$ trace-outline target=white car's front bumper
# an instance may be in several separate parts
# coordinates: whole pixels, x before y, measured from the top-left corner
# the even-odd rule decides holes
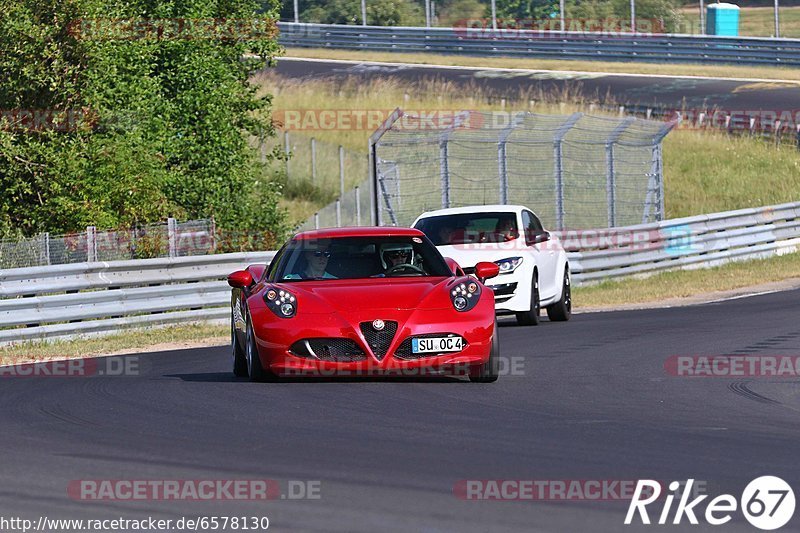
[[[524,269],[519,268],[512,273],[499,275],[487,281],[487,286],[495,290],[495,307],[497,312],[518,312],[530,310],[531,290],[532,275]]]

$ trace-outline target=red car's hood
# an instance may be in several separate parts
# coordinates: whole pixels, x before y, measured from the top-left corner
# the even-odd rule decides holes
[[[390,279],[384,278],[349,280],[306,281],[280,284],[298,297],[298,306],[301,310],[313,307],[315,312],[347,311],[373,309],[397,309],[406,310],[424,307],[430,309],[446,307],[450,305],[446,290],[443,285],[451,278],[434,277],[436,278],[402,278]]]

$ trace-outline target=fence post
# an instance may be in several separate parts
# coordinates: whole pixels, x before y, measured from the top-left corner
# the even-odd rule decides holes
[[[337,197],[336,202],[336,228],[341,227],[341,199]]]
[[[290,166],[289,162],[290,158],[290,143],[289,132],[285,130],[284,135],[284,149],[286,157],[286,170],[287,184],[290,177]]]
[[[361,216],[360,195],[360,191],[359,186],[355,186],[355,194],[356,216],[356,225],[361,227]]]
[[[87,226],[86,231],[87,262],[96,262],[97,260],[96,226]]]
[[[316,183],[317,173],[317,168],[316,145],[316,139],[312,137],[310,142],[311,154],[311,171],[312,183]]]
[[[264,136],[263,127],[259,126],[259,144],[260,160],[262,164],[266,164],[266,146],[264,140]]]
[[[344,156],[344,150],[343,146],[339,145],[338,149],[339,155],[339,167],[340,189],[340,197],[344,197],[345,187],[345,179]]]
[[[441,198],[442,208],[450,208],[450,182],[448,158],[448,140],[445,138],[440,141],[440,168],[441,190]]]
[[[46,233],[41,234],[42,242],[42,255],[40,263],[46,265],[51,265],[50,248],[50,236],[49,232],[44,232]]]
[[[217,242],[216,229],[215,218],[212,216],[210,220],[210,229],[209,229],[211,236],[211,253],[214,254],[217,252]]]
[[[555,167],[554,171],[555,179],[556,203],[556,230],[564,230],[565,209],[564,202],[563,169],[563,162],[562,143],[565,136],[578,120],[582,117],[582,113],[578,112],[569,116],[557,131],[554,137],[554,163]]]
[[[171,217],[167,219],[168,243],[169,253],[169,257],[173,258],[177,256],[177,227],[176,220]]]
[[[499,203],[504,205],[508,203],[508,170],[507,147],[507,139],[513,131],[524,119],[526,113],[518,113],[500,133],[498,139],[498,158],[499,192]]]
[[[606,178],[608,221],[608,227],[616,227],[616,181],[615,160],[614,145],[630,124],[634,121],[634,117],[628,117],[619,124],[612,132],[606,140]]]

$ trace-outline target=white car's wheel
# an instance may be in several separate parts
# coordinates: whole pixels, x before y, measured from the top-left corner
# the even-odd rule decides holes
[[[517,325],[524,326],[539,325],[540,307],[539,282],[538,277],[538,272],[534,272],[532,280],[530,307],[530,311],[516,312]]]
[[[562,293],[560,300],[546,308],[548,318],[552,321],[566,321],[570,319],[571,315],[571,287],[568,267],[565,271],[563,282]]]

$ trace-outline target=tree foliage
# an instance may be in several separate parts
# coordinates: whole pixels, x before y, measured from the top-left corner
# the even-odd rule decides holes
[[[274,134],[269,116],[270,97],[259,97],[248,81],[249,74],[268,65],[279,51],[274,32],[255,33],[244,26],[231,33],[193,34],[191,39],[172,33],[130,31],[112,35],[101,31],[109,21],[176,21],[250,20],[265,3],[249,0],[0,0],[3,11],[0,27],[0,108],[7,113],[0,124],[0,234],[74,231],[91,224],[103,227],[128,226],[162,220],[168,216],[187,218],[215,217],[221,228],[266,230],[276,235],[284,230],[276,186],[259,180],[264,173],[247,139],[253,136]],[[56,118],[41,128],[19,123],[19,110],[47,110],[54,116],[84,112],[83,119],[62,124]],[[258,16],[277,17],[277,0]]]

